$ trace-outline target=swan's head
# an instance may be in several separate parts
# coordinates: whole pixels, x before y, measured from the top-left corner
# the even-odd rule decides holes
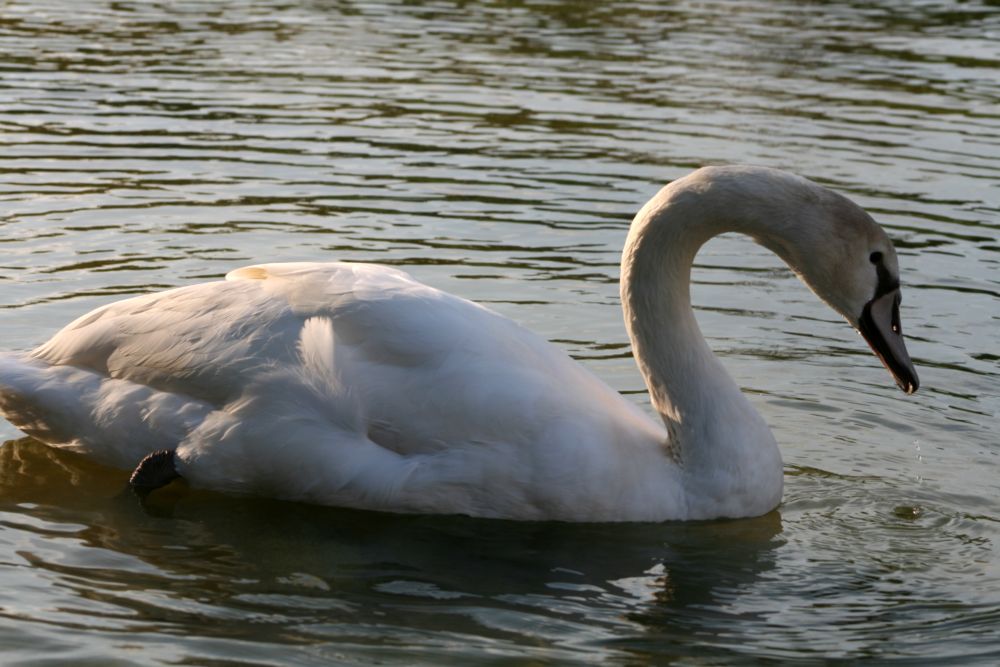
[[[713,235],[733,231],[745,233],[780,256],[810,288],[861,333],[903,391],[913,394],[920,384],[903,339],[899,308],[901,300],[898,260],[892,243],[882,228],[862,208],[837,193],[801,177],[774,169],[748,166],[704,167],[666,186],[640,210],[633,222],[623,255],[623,301],[636,272],[645,265],[642,249],[670,245],[692,260],[699,247]]]
[[[898,261],[893,244],[881,226],[863,209],[848,199],[808,180],[771,170],[761,170],[776,188],[767,206],[762,207],[764,214],[778,218],[757,227],[766,231],[755,235],[762,243],[776,251],[817,295],[846,318],[861,334],[891,374],[900,388],[908,394],[918,390],[919,380],[904,343],[899,309],[901,298]]]

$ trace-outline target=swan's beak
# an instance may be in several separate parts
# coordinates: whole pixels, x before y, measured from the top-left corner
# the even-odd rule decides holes
[[[907,351],[902,334],[899,311],[901,296],[898,287],[873,299],[865,305],[857,327],[875,353],[892,375],[898,386],[909,395],[915,392],[919,386],[919,380],[915,369]]]

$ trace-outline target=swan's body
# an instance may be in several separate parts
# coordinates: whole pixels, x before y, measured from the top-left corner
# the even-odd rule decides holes
[[[852,203],[803,179],[761,168],[704,169],[663,189],[636,217],[623,255],[622,298],[635,354],[663,423],[657,423],[550,343],[486,308],[420,284],[401,271],[367,264],[273,264],[240,269],[223,280],[120,301],[81,317],[31,354],[0,356],[0,408],[12,423],[40,440],[128,469],[153,450],[173,450],[177,472],[194,485],[328,504],[395,511],[453,513],[522,519],[609,520],[663,520],[758,515],[779,504],[783,480],[780,453],[768,428],[704,344],[687,298],[690,267],[699,246],[716,233],[734,230],[749,233],[793,263],[815,290],[854,323],[898,275],[891,245],[880,228]],[[864,267],[872,276],[835,276],[844,267],[805,266],[797,236],[817,245],[833,240],[885,255],[883,267]],[[738,201],[751,210],[733,212]]]

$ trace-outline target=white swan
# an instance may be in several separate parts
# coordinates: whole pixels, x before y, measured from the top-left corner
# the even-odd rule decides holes
[[[404,512],[459,513],[487,517],[589,521],[650,521],[752,516],[768,512],[780,503],[783,471],[780,455],[770,430],[704,343],[689,303],[689,275],[696,252],[708,238],[726,231],[744,232],[782,257],[817,294],[862,332],[907,394],[919,384],[900,334],[898,264],[891,241],[869,215],[847,199],[800,177],[762,167],[704,168],[663,188],[634,218],[622,258],[621,297],[634,354],[662,423],[657,423],[547,341],[482,306],[420,284],[401,271],[368,264],[314,263],[260,265],[234,271],[223,280],[111,303],[76,320],[31,354],[0,356],[0,411],[24,432],[44,442],[86,454],[114,466],[130,468],[153,451],[132,477],[137,485],[157,486],[178,474],[196,486],[335,505]]]

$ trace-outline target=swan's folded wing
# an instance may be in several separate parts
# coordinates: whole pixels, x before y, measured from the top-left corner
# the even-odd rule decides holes
[[[276,356],[282,345],[282,329],[288,327],[287,305],[261,297],[260,293],[249,286],[217,282],[191,286],[121,301],[96,310],[71,323],[33,353],[35,358],[53,365],[76,366],[113,378],[127,380],[166,391],[179,392],[217,404],[225,402],[239,385],[238,375],[249,365]]]
[[[356,346],[372,361],[389,364],[419,364],[450,347],[456,334],[452,328],[440,325],[434,301],[447,301],[479,308],[416,282],[400,271],[372,265],[337,263],[301,263],[252,266],[231,273],[226,281],[199,284],[120,301],[95,310],[73,321],[31,355],[47,364],[71,366],[166,391],[181,393],[219,406],[239,396],[248,380],[259,373],[300,363],[299,348],[300,334],[307,319],[326,316],[334,322],[338,341]]]

